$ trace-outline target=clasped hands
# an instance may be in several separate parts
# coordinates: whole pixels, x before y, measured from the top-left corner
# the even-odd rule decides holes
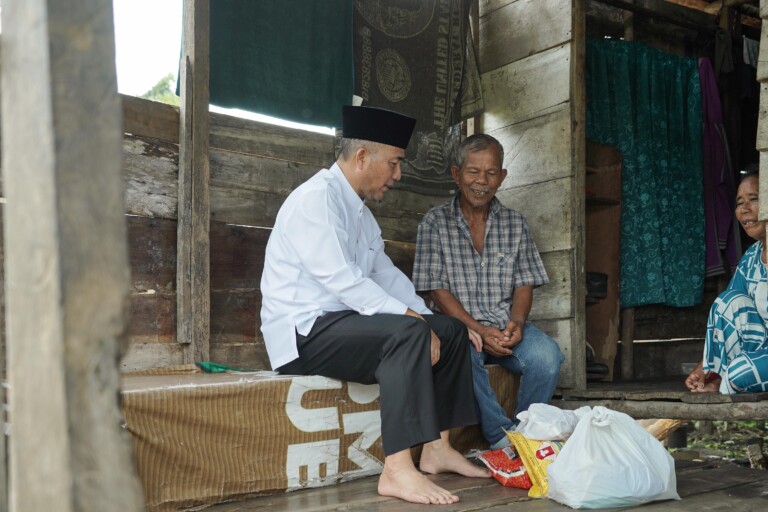
[[[513,354],[513,348],[522,340],[523,336],[524,323],[513,320],[510,320],[503,330],[494,327],[484,326],[478,329],[469,329],[469,334],[470,340],[477,351],[484,351],[490,355],[496,357],[503,357]]]

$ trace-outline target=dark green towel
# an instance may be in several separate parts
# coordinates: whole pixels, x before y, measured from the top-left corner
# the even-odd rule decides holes
[[[217,0],[210,3],[210,103],[222,107],[243,109],[297,122],[333,127],[341,127],[341,106],[351,104],[353,91],[352,0]]]

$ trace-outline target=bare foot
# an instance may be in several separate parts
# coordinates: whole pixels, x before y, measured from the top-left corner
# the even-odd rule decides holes
[[[691,392],[702,393],[714,393],[719,392],[720,381],[721,381],[720,377],[712,374],[705,373],[702,368],[702,364],[700,361],[697,366],[688,376],[685,381],[685,385]],[[713,378],[709,378],[710,375],[713,375]]]
[[[716,379],[704,384],[702,384],[696,388],[691,390],[691,392],[700,393],[718,393],[721,381],[721,379]]]
[[[449,504],[458,502],[460,498],[432,482],[416,469],[411,458],[410,450],[404,450],[385,458],[384,467],[378,483],[378,493],[383,496],[387,496],[399,498],[409,502],[420,504]]]
[[[490,478],[492,474],[485,468],[477,465],[467,459],[450,445],[448,441],[448,432],[441,432],[441,438],[426,444],[423,447],[419,466],[422,471],[433,474],[451,472],[469,477],[484,478]]]

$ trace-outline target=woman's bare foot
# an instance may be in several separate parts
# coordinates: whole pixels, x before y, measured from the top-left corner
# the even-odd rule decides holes
[[[719,391],[721,381],[720,377],[705,383],[695,389],[691,389],[692,392],[701,393],[718,393]]]
[[[378,493],[383,496],[387,496],[399,498],[409,502],[421,504],[451,504],[459,501],[459,497],[453,494],[432,482],[415,468],[409,448],[386,457],[383,470],[378,483]]]
[[[717,376],[710,379],[708,374],[705,373],[702,368],[702,363],[700,362],[696,368],[689,374],[685,381],[685,385],[691,392],[704,393],[714,393],[718,392],[721,379]]]
[[[433,474],[449,472],[457,473],[463,476],[481,478],[490,478],[491,474],[488,470],[475,464],[468,460],[451,446],[448,440],[448,431],[443,431],[441,435],[440,439],[424,444],[419,465],[420,469],[425,472]]]

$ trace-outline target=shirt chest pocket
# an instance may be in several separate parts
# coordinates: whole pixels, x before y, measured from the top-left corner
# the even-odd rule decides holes
[[[491,265],[488,266],[487,271],[490,275],[488,277],[492,286],[499,286],[503,289],[509,289],[513,281],[514,271],[514,254],[510,252],[497,252],[492,255],[493,257]]]
[[[362,238],[358,241],[357,254],[357,263],[364,276],[368,277],[372,273],[376,257],[379,252],[383,251],[384,245],[383,241],[380,237],[372,240],[366,240]]]

